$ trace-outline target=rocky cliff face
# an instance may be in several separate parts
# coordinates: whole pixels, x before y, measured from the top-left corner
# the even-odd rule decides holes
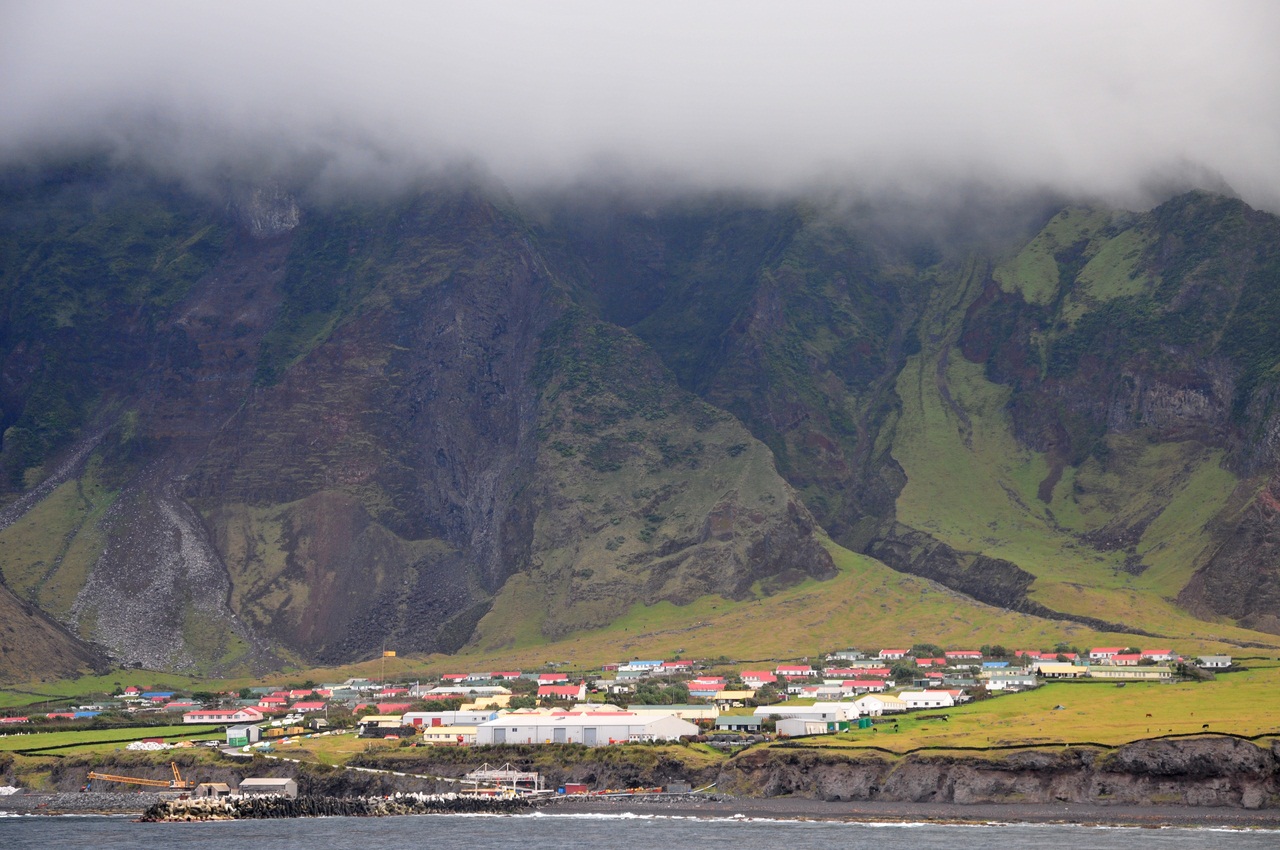
[[[765,796],[795,795],[833,801],[873,800],[897,802],[1155,804],[1272,808],[1280,805],[1280,746],[1265,747],[1231,738],[1197,739],[1139,741],[1108,752],[1078,746],[1053,752],[1035,751],[969,757],[912,755],[893,760],[873,755],[850,755],[801,747],[751,751],[730,761],[720,773],[719,788],[735,793]]]
[[[124,662],[179,669],[277,665],[281,656],[324,662],[348,661],[390,641],[402,650],[453,651],[478,635],[476,626],[513,576],[536,592],[547,637],[606,623],[637,601],[682,603],[712,592],[737,599],[834,572],[816,522],[774,468],[769,451],[729,416],[680,389],[642,341],[578,308],[507,201],[482,189],[436,189],[383,208],[320,209],[303,217],[291,196],[257,190],[234,200],[221,254],[175,286],[170,305],[150,305],[152,342],[139,345],[130,364],[142,379],[104,382],[110,397],[86,398],[76,412],[97,428],[57,481],[37,461],[65,456],[55,434],[41,453],[24,453],[20,427],[37,413],[39,384],[18,388],[17,423],[3,446],[14,474],[41,486],[11,504],[14,533],[37,535],[39,520],[52,519],[71,544],[56,565],[25,550],[4,565],[24,593],[40,596],[81,635],[104,643]],[[95,487],[70,514],[55,511],[48,495],[91,481]],[[61,189],[34,188],[34,200],[61,212]],[[95,360],[121,356],[104,331]],[[495,622],[483,634],[500,644],[513,623]],[[7,279],[18,293],[36,284],[16,271]]]

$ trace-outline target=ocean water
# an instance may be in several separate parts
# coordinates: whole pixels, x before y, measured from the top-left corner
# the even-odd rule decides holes
[[[703,819],[626,815],[534,815],[514,816],[467,816],[445,815],[384,818],[337,818],[180,824],[139,824],[126,817],[68,816],[0,817],[0,849],[15,850],[30,848],[83,847],[95,850],[216,847],[220,850],[257,850],[283,848],[310,850],[333,847],[425,847],[476,850],[546,847],[600,850],[670,850],[722,848],[737,850],[825,850],[951,850],[998,847],[1002,850],[1135,850],[1247,850],[1280,847],[1280,832],[1220,829],[1100,827],[1014,824],[950,825],[765,820],[744,818]]]

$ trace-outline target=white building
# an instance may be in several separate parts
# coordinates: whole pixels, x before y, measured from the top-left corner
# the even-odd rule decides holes
[[[498,717],[498,711],[490,709],[483,710],[429,711],[404,712],[401,716],[402,724],[407,726],[424,727],[434,727],[459,725],[472,726]]]
[[[831,730],[828,724],[824,722],[800,718],[786,718],[778,721],[776,725],[776,731],[779,736],[794,737],[808,735],[828,734]]]
[[[908,709],[943,708],[953,707],[955,703],[950,693],[938,690],[940,691],[902,691],[898,696],[906,705]]]
[[[654,715],[629,712],[558,712],[549,714],[515,713],[507,714],[478,725],[476,729],[477,745],[504,744],[580,743],[590,746],[643,741],[677,740],[682,736],[699,734],[696,725],[670,714]]]
[[[883,714],[901,712],[907,709],[907,704],[896,696],[885,694],[868,694],[852,702],[862,716],[882,716]]]
[[[438,745],[456,745],[463,746],[476,744],[477,727],[473,725],[460,725],[456,726],[428,726],[423,728],[423,742]]]
[[[996,670],[992,671],[984,671],[981,675],[982,682],[989,691],[1016,690],[1023,690],[1037,687],[1039,683],[1037,676],[1031,672],[1003,670]]]
[[[764,718],[775,716],[785,719],[790,718],[808,720],[825,723],[835,723],[857,719],[860,715],[858,706],[856,702],[816,702],[811,705],[774,705],[757,707],[753,713],[757,717]]]
[[[294,779],[286,777],[272,777],[268,778],[246,778],[241,780],[236,792],[241,795],[279,795],[291,798],[296,798],[298,793],[297,785]]]
[[[1225,656],[1216,655],[1212,656],[1202,656],[1198,657],[1197,666],[1203,669],[1222,669],[1229,668],[1232,664],[1232,656]]]

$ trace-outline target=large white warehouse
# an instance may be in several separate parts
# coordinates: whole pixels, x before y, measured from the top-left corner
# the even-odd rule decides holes
[[[698,734],[699,730],[695,724],[671,715],[640,714],[620,712],[559,712],[550,714],[528,713],[510,713],[478,725],[476,731],[476,744],[520,744],[577,743],[593,746],[640,741],[675,740],[682,736]]]

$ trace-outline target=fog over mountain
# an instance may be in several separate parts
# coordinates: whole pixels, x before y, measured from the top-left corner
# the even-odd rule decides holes
[[[539,188],[602,175],[646,184],[784,190],[836,183],[926,193],[939,184],[973,182],[1064,191],[1141,205],[1171,188],[1228,186],[1251,204],[1280,210],[1280,5],[1262,2],[883,3],[384,3],[370,9],[341,3],[18,2],[0,9],[0,158],[9,163],[89,148],[179,173],[195,184],[224,174],[275,175],[340,187],[394,185],[428,171],[469,162],[517,188]]]

